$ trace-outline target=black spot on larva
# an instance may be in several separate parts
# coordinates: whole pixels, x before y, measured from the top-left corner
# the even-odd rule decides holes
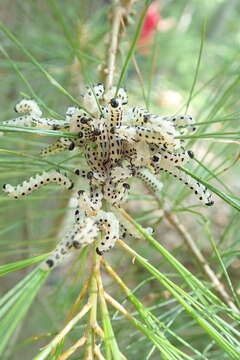
[[[6,185],[8,184],[3,184],[3,189],[6,189]]]
[[[152,161],[157,162],[159,161],[159,157],[155,155],[152,157]]]
[[[214,204],[214,201],[210,201],[204,205],[211,206]]]
[[[190,158],[194,158],[194,153],[190,150],[187,151],[187,152]]]
[[[83,190],[79,190],[78,193],[79,196],[83,195],[85,191]]]
[[[51,259],[48,259],[46,262],[46,263],[49,267],[49,268],[53,267],[54,263],[55,262]]]
[[[81,121],[82,124],[86,124],[90,119],[85,117],[82,117],[80,121]]]
[[[143,119],[145,123],[149,121],[150,117],[150,115],[145,115],[144,114]]]
[[[71,190],[74,186],[74,183],[71,183],[70,187],[67,189]]]
[[[72,141],[71,144],[70,144],[68,149],[71,151],[75,148],[75,145]]]
[[[127,183],[123,183],[123,187],[126,189],[130,189],[130,185]]]
[[[94,136],[98,136],[102,133],[101,132],[100,130],[96,128],[96,129],[93,130],[92,135]]]
[[[75,172],[76,175],[79,175],[80,174],[80,170],[78,169],[76,169]]]
[[[81,244],[77,241],[73,241],[73,247],[77,249],[79,249],[81,246]]]
[[[83,132],[80,131],[78,135],[80,139],[81,138],[84,136]]]
[[[104,252],[99,250],[98,246],[96,249],[96,253],[101,256],[101,254],[102,256]]]
[[[115,98],[114,98],[110,100],[110,103],[113,108],[117,108],[119,105],[119,103],[117,99]]]
[[[90,179],[92,179],[94,174],[92,173],[94,172],[90,171],[87,173],[87,178]]]

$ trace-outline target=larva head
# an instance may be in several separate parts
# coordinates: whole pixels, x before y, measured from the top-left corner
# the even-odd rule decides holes
[[[73,106],[69,107],[68,108],[65,115],[66,119],[66,121],[72,122],[71,121],[72,117],[75,112],[76,111],[78,111],[76,110],[80,108]]]
[[[15,105],[14,109],[17,113],[21,113],[26,114],[33,115],[41,117],[42,113],[37,104],[34,100],[24,99]]]
[[[128,96],[126,92],[123,88],[120,88],[117,93],[116,95],[116,92],[117,88],[115,87],[113,87],[113,88],[106,92],[103,97],[105,102],[105,103],[109,103],[112,98],[116,98],[121,100],[122,101],[122,105],[126,105],[128,102]]]
[[[110,105],[112,108],[116,108],[120,107],[121,102],[116,98],[112,98],[110,101]]]

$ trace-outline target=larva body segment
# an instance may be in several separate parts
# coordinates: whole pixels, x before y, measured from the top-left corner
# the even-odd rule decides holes
[[[163,148],[161,148],[159,152],[154,154],[152,159],[156,162],[156,161],[160,161],[160,159],[164,159],[164,160],[169,162],[172,166],[181,166],[185,164],[194,156],[192,151],[186,151],[178,153],[174,153],[167,150]]]
[[[4,126],[5,125],[9,125],[22,126],[31,126],[33,121],[33,119],[31,115],[26,115],[28,116],[22,116],[15,119],[7,120],[2,122]]]
[[[86,217],[96,215],[95,205],[92,201],[89,194],[85,191],[81,190],[79,191],[78,192],[78,205],[80,210],[84,212]]]
[[[110,130],[111,128],[116,126],[117,127],[122,125],[122,113],[123,107],[122,100],[117,98],[112,98],[109,103],[108,109],[108,113],[107,117]]]
[[[50,145],[46,147],[45,147],[41,150],[39,155],[42,157],[45,157],[57,154],[58,153],[66,150],[69,147],[64,146],[64,144],[58,139],[57,141]]]
[[[93,87],[92,89],[89,87],[86,88],[86,92],[82,95],[83,99],[82,104],[83,102],[83,106],[87,109],[91,109],[90,112],[97,117],[100,115],[99,106],[99,101],[101,100],[104,93],[104,85],[101,83],[99,83],[99,84]]]
[[[102,205],[103,194],[101,188],[99,186],[95,186],[91,185],[90,188],[90,198],[92,205],[93,209],[97,212],[101,209]]]
[[[61,120],[52,119],[48,118],[44,118],[36,117],[34,114],[32,117],[32,125],[38,128],[40,128],[52,130],[61,130],[63,131],[69,128],[69,123],[65,121]]]
[[[86,112],[79,108],[75,108],[72,112],[70,120],[70,132],[75,134],[79,134],[80,131],[87,132],[87,131],[91,132],[93,129],[92,121],[93,123],[93,121]]]
[[[57,141],[47,147],[43,148],[40,153],[40,156],[44,157],[57,154],[57,153],[68,150],[71,151],[74,149],[83,147],[83,143],[78,140],[80,139],[74,138],[69,139],[67,138],[59,138]]]
[[[96,250],[99,255],[101,255],[106,252],[110,250],[115,244],[116,241],[119,237],[119,223],[117,219],[113,213],[109,212],[99,211],[99,213],[96,219],[98,224],[98,227],[105,235],[99,240],[97,249]]]
[[[163,187],[163,183],[148,169],[147,168],[143,168],[136,171],[135,176],[136,177],[142,180],[148,188],[158,196],[159,196],[161,192]]]
[[[191,133],[192,131],[192,133],[196,131],[196,127],[194,126],[195,122],[195,121],[192,116],[188,115],[183,115],[185,116],[179,115],[181,116],[166,116],[162,117],[162,120],[165,120],[173,123],[176,128],[181,128],[186,127],[184,131],[182,128],[182,130],[184,134],[188,132],[188,130],[189,128]]]
[[[109,178],[111,179],[112,183],[118,183],[118,182],[126,180],[132,176],[132,170],[130,166],[125,164],[126,165],[121,166],[117,166],[112,169],[111,170],[109,174]]]
[[[129,108],[125,114],[124,119],[124,124],[127,123],[129,124],[127,125],[136,125],[143,126],[147,124],[150,118],[150,114],[147,109],[146,109],[139,107],[132,107],[134,108]]]

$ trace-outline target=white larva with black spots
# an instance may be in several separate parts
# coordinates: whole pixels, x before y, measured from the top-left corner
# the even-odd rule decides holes
[[[196,123],[195,119],[192,118],[194,117],[187,115],[183,115],[185,116],[179,115],[181,116],[166,116],[162,117],[162,120],[165,120],[170,122],[174,124],[175,127],[179,128],[186,127],[184,131],[184,133],[188,133],[189,128],[192,133],[196,131],[196,127],[193,125]]]
[[[38,128],[53,130],[64,130],[69,129],[69,123],[65,121],[61,120],[52,119],[48,118],[43,118],[37,117],[34,115],[32,115],[32,126],[34,126]]]
[[[29,116],[24,116],[9,120],[3,121],[2,123],[3,125],[7,125],[24,126],[31,126],[33,121],[32,115],[27,115]]]
[[[190,188],[199,199],[201,201],[206,205],[209,206],[213,205],[213,202],[212,197],[210,193],[207,188],[191,177],[182,171],[177,167],[170,164],[165,160],[161,160],[159,163],[155,162],[153,166],[155,165],[155,169],[157,173],[166,172],[173,176],[181,181]]]
[[[59,172],[55,171],[48,171],[50,172],[45,172],[40,175],[38,173],[36,176],[24,181],[22,184],[15,186],[15,187],[9,184],[5,184],[3,187],[3,191],[7,193],[7,195],[11,198],[15,198],[15,199],[24,197],[43,186],[51,183],[55,183],[62,186],[62,187],[66,189],[70,189],[73,187],[73,183],[64,175]]]
[[[62,151],[65,151],[67,148],[60,140],[59,138],[57,141],[47,147],[45,147],[41,150],[39,155],[42,157],[46,157],[49,156],[54,155]]]
[[[68,254],[74,250],[77,250],[92,243],[97,237],[99,233],[99,229],[97,225],[95,219],[87,218],[78,224],[73,225],[70,231],[66,234],[65,239],[61,241],[51,253],[47,259],[41,265],[42,270],[47,271],[51,270],[57,266],[66,256]]]
[[[105,235],[99,240],[97,249],[97,253],[100,255],[108,251],[114,246],[116,241],[119,237],[119,222],[113,213],[109,212],[99,211],[98,215],[96,219],[98,224],[98,227]]]
[[[22,99],[20,102],[15,105],[14,110],[18,113],[29,114],[34,115],[38,117],[40,117],[42,116],[42,112],[39,107],[37,103],[33,100],[26,99]]]

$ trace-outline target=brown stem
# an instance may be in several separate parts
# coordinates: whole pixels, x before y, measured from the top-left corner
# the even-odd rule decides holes
[[[78,341],[69,348],[60,356],[59,360],[65,360],[69,358],[78,348],[84,345],[86,341],[86,337],[81,337]]]
[[[117,52],[119,44],[119,36],[121,24],[121,19],[123,11],[119,1],[115,0],[113,4],[113,16],[111,33],[110,34],[109,49],[107,53],[107,68],[105,69],[106,75],[106,82],[105,80],[106,90],[112,89],[114,77],[116,58]]]

